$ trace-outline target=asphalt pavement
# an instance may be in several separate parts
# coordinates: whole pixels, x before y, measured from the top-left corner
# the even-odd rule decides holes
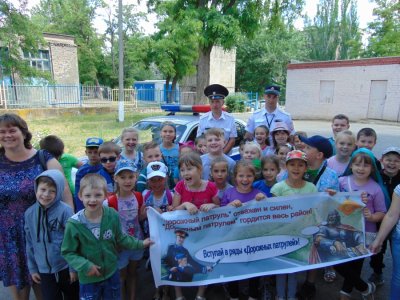
[[[358,130],[364,127],[372,127],[377,133],[378,138],[377,143],[373,151],[379,159],[383,150],[389,146],[396,146],[400,147],[400,124],[391,122],[373,121],[351,122],[350,129],[356,134]],[[327,283],[322,279],[323,275],[321,270],[316,284],[317,288],[317,293],[314,299],[320,300],[332,300],[339,299],[339,292],[341,288],[342,280],[339,275],[333,283]],[[308,136],[319,134],[327,137],[332,136],[330,121],[302,120],[294,120],[295,129],[307,132]],[[151,271],[145,269],[143,262],[138,270],[139,277],[138,282],[137,300],[143,300],[152,299],[155,290]],[[385,282],[382,286],[378,287],[374,299],[381,300],[389,299],[389,293],[392,268],[392,259],[388,250],[385,256],[385,263],[384,276]],[[226,299],[226,294],[222,285],[215,285],[208,288],[206,295],[208,300],[217,300]],[[362,276],[366,280],[372,272],[369,266],[369,257],[365,261]],[[12,299],[7,290],[0,283],[0,300]],[[194,299],[196,289],[187,287],[184,291],[187,300]],[[247,121],[250,114],[235,114],[237,118]],[[304,281],[304,273],[298,273],[299,285]],[[361,299],[361,295],[355,291],[352,293],[353,299]],[[241,295],[241,299],[247,299],[245,295]],[[33,295],[29,299],[36,299]]]

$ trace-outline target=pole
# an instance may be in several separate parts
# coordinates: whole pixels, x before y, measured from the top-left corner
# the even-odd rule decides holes
[[[122,15],[122,0],[118,0],[118,26],[119,48],[119,77],[118,75],[119,81],[119,95],[118,100],[119,98],[118,113],[118,121],[123,123],[124,119],[124,80],[123,59],[123,49],[124,45],[123,44]]]

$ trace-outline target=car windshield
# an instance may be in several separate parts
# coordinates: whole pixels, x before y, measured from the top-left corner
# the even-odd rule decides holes
[[[133,128],[136,128],[139,132],[139,140],[141,144],[148,142],[153,140],[154,141],[158,143],[161,143],[161,139],[160,134],[162,122],[156,121],[140,121],[133,126]],[[176,131],[177,135],[175,141],[180,141],[180,139],[181,135],[185,132],[186,128],[186,126],[181,124],[174,124],[176,127]]]

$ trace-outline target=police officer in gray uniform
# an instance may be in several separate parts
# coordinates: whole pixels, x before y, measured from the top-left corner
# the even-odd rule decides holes
[[[197,137],[203,134],[207,129],[212,128],[220,128],[224,130],[225,145],[223,150],[225,154],[229,153],[235,143],[235,139],[237,136],[237,131],[234,117],[228,113],[222,110],[224,103],[224,99],[230,93],[224,86],[217,84],[213,84],[206,87],[204,91],[205,96],[209,98],[211,111],[206,113],[200,117],[199,126],[197,132]]]
[[[246,129],[245,139],[252,141],[255,128],[261,125],[265,125],[270,131],[274,128],[273,124],[276,122],[282,122],[286,123],[291,133],[291,134],[295,134],[293,122],[291,118],[290,114],[280,109],[277,104],[279,99],[280,93],[280,87],[275,85],[270,85],[265,88],[264,94],[265,104],[265,108],[258,110],[253,113],[248,120],[247,124]]]

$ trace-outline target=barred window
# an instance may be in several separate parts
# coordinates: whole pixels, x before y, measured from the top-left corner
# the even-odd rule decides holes
[[[29,52],[24,52],[24,57],[29,63],[31,67],[35,68],[40,71],[50,71],[51,69],[50,64],[50,60],[49,51],[47,50],[39,50],[37,54],[33,54]]]

